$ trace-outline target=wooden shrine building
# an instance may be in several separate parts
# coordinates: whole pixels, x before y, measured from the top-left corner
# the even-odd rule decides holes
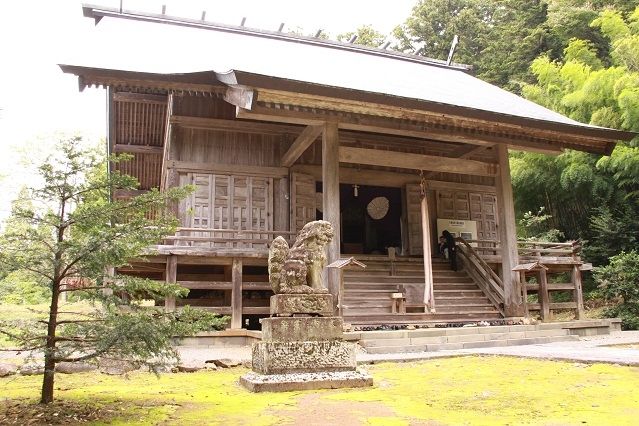
[[[328,263],[353,256],[367,268],[326,270],[325,279],[348,323],[366,324],[493,319],[521,315],[532,310],[574,309],[581,316],[581,270],[588,267],[580,260],[578,244],[522,243],[517,242],[508,149],[556,154],[566,149],[610,154],[617,140],[629,140],[634,134],[579,123],[473,77],[466,66],[385,50],[276,32],[85,5],[83,14],[96,20],[96,62],[81,60],[77,65],[60,65],[64,72],[78,75],[81,90],[88,86],[105,86],[108,98],[108,148],[111,153],[133,153],[134,160],[115,166],[140,180],[140,191],[192,184],[197,190],[177,207],[182,228],[158,244],[153,254],[117,272],[180,283],[191,290],[186,300],[166,300],[167,309],[189,304],[232,316],[231,327],[256,326],[258,318],[267,316],[270,291],[266,269],[268,244],[279,234],[292,241],[305,223],[320,217],[333,223],[336,236],[328,248]],[[438,256],[438,237],[445,228],[459,236],[459,272],[452,271]],[[526,282],[526,270],[517,266],[538,261],[546,274],[570,272],[570,282],[540,286]],[[553,302],[547,292],[572,291],[572,302]],[[113,37],[127,32],[139,35],[117,43]],[[522,295],[538,293],[538,301],[525,304]],[[131,197],[136,193],[120,191],[114,197]]]

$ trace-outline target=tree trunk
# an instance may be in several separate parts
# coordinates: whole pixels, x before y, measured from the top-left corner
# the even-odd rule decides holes
[[[52,284],[52,291],[48,325],[47,330],[47,337],[46,346],[44,354],[44,371],[40,404],[47,404],[53,402],[55,365],[56,332],[60,283],[55,280]]]

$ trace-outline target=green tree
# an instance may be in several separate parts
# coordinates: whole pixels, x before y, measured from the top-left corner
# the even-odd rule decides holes
[[[639,253],[632,251],[628,253],[622,253],[611,258],[609,265],[595,269],[594,274],[596,280],[605,297],[610,300],[617,302],[614,307],[608,309],[606,314],[610,316],[619,317],[622,319],[622,326],[626,329],[639,329]]]
[[[373,47],[379,47],[386,41],[386,36],[376,30],[370,25],[365,25],[358,27],[355,31],[343,33],[338,35],[337,38],[338,41],[346,42],[356,35],[357,37],[354,42],[354,44],[363,45]]]
[[[27,271],[42,278],[48,285],[51,297],[47,320],[24,325],[14,332],[16,324],[0,324],[0,331],[16,342],[19,350],[44,351],[44,369],[41,403],[50,403],[53,399],[55,365],[60,362],[94,361],[99,357],[124,359],[154,368],[176,358],[177,354],[171,345],[171,336],[188,334],[213,326],[212,315],[187,309],[179,312],[164,312],[142,305],[142,299],[162,300],[167,297],[181,297],[188,291],[178,286],[127,276],[105,277],[105,268],[122,266],[175,229],[176,219],[168,212],[167,205],[184,197],[189,189],[172,189],[162,193],[155,190],[127,200],[109,200],[109,195],[115,188],[136,189],[137,179],[116,172],[109,174],[95,171],[104,167],[105,159],[78,148],[80,138],[72,137],[61,141],[54,155],[38,167],[41,186],[27,189],[30,203],[15,203],[12,215],[13,219],[29,226],[8,227],[0,239],[0,261],[15,271]],[[95,309],[90,313],[60,311],[59,298],[63,292],[73,293],[94,304]],[[123,157],[111,161],[125,161]]]
[[[619,143],[610,156],[599,156],[569,151],[553,158],[527,153],[517,153],[512,156],[514,189],[518,211],[525,212],[543,206],[553,217],[552,225],[565,233],[568,238],[580,238],[588,240],[584,252],[589,261],[599,265],[608,263],[610,257],[622,251],[630,251],[636,248],[639,241],[639,227],[635,218],[639,215],[639,150],[636,139],[631,144]],[[547,53],[534,60],[531,67],[537,83],[524,85],[523,92],[526,97],[572,118],[590,124],[635,131],[639,131],[639,35],[639,10],[624,14],[606,8],[595,17],[589,28],[598,32],[607,45],[599,49],[591,40],[571,39],[563,51],[562,60],[553,60]],[[600,57],[601,51],[608,52],[608,57]]]
[[[498,2],[487,0],[420,0],[414,8],[411,15],[404,24],[395,29],[394,34],[399,41],[397,49],[442,60],[447,59],[454,35],[458,35],[460,40],[455,57],[455,61],[473,65],[477,77],[515,92],[519,92],[519,81],[531,81],[532,77],[528,69],[530,62],[537,56],[548,49],[548,32],[544,24],[546,17],[546,5],[544,1],[507,0]]]

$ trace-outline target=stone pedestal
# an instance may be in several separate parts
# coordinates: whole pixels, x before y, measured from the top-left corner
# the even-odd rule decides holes
[[[343,341],[343,318],[333,316],[332,294],[278,294],[271,297],[271,313],[276,316],[262,320],[262,341],[253,345],[252,364],[253,372],[241,377],[240,384],[249,390],[255,392],[301,390],[327,388],[360,387],[372,385],[372,379],[367,373],[356,371],[355,344]]]

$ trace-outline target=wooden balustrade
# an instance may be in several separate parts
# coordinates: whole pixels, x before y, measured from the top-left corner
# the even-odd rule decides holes
[[[291,244],[296,232],[287,231],[261,230],[244,230],[212,228],[194,228],[182,227],[177,229],[175,235],[165,237],[163,240],[177,246],[186,246],[220,248],[265,248],[269,246],[272,240],[278,236],[282,236]]]
[[[504,315],[504,292],[502,280],[482,258],[467,241],[460,237],[456,239],[458,242],[458,251],[464,259],[467,272],[474,280],[497,309]]]

